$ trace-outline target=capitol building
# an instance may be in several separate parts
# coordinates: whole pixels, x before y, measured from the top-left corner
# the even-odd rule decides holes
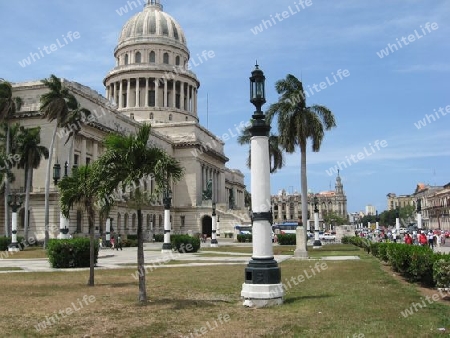
[[[74,126],[58,130],[51,165],[60,163],[62,174],[70,174],[73,166],[84,165],[96,160],[105,151],[102,141],[108,134],[116,132],[126,134],[135,133],[142,123],[150,123],[152,127],[151,142],[164,150],[179,161],[186,171],[183,179],[172,187],[171,225],[173,233],[202,233],[211,234],[211,222],[212,202],[216,203],[220,224],[219,233],[232,232],[235,225],[251,223],[244,204],[244,176],[240,171],[227,168],[228,159],[224,152],[224,142],[199,123],[197,100],[200,81],[189,68],[190,54],[184,32],[176,20],[164,12],[160,0],[148,0],[142,11],[130,18],[119,33],[118,43],[114,51],[115,67],[108,72],[103,80],[105,88],[104,96],[86,86],[63,78],[62,83],[76,98],[82,107],[90,110],[94,118]],[[41,126],[41,145],[49,147],[55,122],[48,122],[39,110],[41,95],[49,90],[38,80],[34,82],[13,83],[13,97],[19,97],[24,103],[8,123],[30,127]],[[31,200],[28,212],[22,207],[18,212],[19,235],[23,233],[24,213],[29,212],[30,232],[40,239],[44,237],[44,185],[48,161],[43,159],[38,169],[33,171]],[[126,206],[124,200],[118,200],[109,216],[113,219],[112,226],[115,233],[135,234],[137,229],[137,213]],[[163,216],[164,208],[160,201],[143,209],[144,231],[148,239],[152,234],[164,232]],[[58,188],[53,182],[50,193],[50,238],[59,235],[60,213]],[[88,234],[87,212],[81,206],[71,209],[69,228],[70,234]],[[12,192],[23,193],[25,185],[24,171],[14,168],[15,179],[11,186]],[[98,214],[95,221],[96,234],[105,233],[105,221]],[[72,128],[81,128],[72,141],[66,142]],[[144,188],[151,191],[156,187],[151,179],[144,183]],[[205,200],[204,192],[209,189],[212,198]],[[4,217],[5,211],[1,205],[0,217]]]

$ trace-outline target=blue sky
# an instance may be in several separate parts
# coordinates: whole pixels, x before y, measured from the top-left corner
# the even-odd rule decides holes
[[[303,2],[299,0],[191,1],[162,0],[164,10],[174,17],[184,29],[192,59],[204,51],[213,51],[215,56],[193,68],[201,82],[199,94],[199,115],[202,125],[207,125],[207,95],[209,99],[208,129],[220,136],[249,118],[255,108],[249,102],[248,79],[257,59],[266,76],[267,100],[266,108],[278,99],[273,84],[290,73],[303,80],[305,88],[312,88],[306,103],[326,105],[335,115],[338,127],[327,133],[319,153],[308,152],[308,186],[314,193],[334,188],[335,174],[329,175],[331,167],[340,166],[349,212],[363,210],[365,205],[371,204],[381,211],[386,208],[386,194],[392,192],[399,194],[412,193],[418,182],[441,185],[449,182],[450,152],[449,148],[450,100],[448,81],[450,74],[449,22],[450,4],[445,0],[392,0],[376,1],[344,0]],[[104,94],[103,78],[114,65],[113,51],[123,24],[138,11],[130,1],[119,0],[99,1],[83,0],[11,1],[1,0],[0,5],[1,50],[0,57],[0,77],[13,82],[42,79],[54,73],[58,76],[82,83]],[[286,157],[286,167],[271,177],[272,192],[300,190],[300,154],[296,153]],[[226,142],[226,153],[230,159],[228,166],[241,169],[246,175],[246,183],[250,185],[249,170],[244,166],[248,150],[238,145],[235,137]],[[56,42],[58,38],[59,46],[24,68],[18,62]],[[78,38],[68,39],[68,32],[79,32]],[[128,13],[117,14],[122,7],[128,9]],[[134,0],[137,5],[145,0]]]

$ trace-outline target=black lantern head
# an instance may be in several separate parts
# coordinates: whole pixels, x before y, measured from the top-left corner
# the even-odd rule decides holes
[[[68,175],[68,162],[66,161],[64,165],[64,177],[67,177]]]
[[[266,103],[265,94],[265,77],[263,71],[258,68],[260,67],[256,64],[255,68],[252,72],[252,76],[250,78],[250,102],[255,105],[256,109],[257,109],[257,113],[262,113],[261,108],[264,103]]]
[[[213,201],[212,206],[212,216],[215,216],[216,214],[216,203],[217,202]]]
[[[316,195],[313,200],[314,200],[314,212],[316,212],[317,214],[318,210],[318,202],[319,204],[318,198]]]
[[[58,181],[61,177],[61,167],[59,163],[55,163],[53,167],[53,176],[54,184],[57,185]]]

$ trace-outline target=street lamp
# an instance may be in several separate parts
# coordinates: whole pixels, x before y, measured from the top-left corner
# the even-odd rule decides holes
[[[265,95],[265,76],[257,64],[250,78],[250,102],[255,106],[256,110],[252,116],[252,125],[249,130],[251,135],[251,153],[252,163],[251,172],[252,218],[253,251],[252,258],[245,269],[245,282],[242,287],[241,295],[244,299],[243,305],[251,307],[262,307],[282,304],[284,292],[281,282],[281,271],[273,256],[272,238],[271,234],[272,216],[270,208],[270,187],[269,151],[268,138],[270,127],[265,120],[265,116],[261,109],[262,105],[266,102]]]
[[[53,177],[54,183],[56,186],[58,182],[61,177],[61,167],[59,163],[58,162],[54,164],[53,169]]]
[[[378,233],[379,229],[379,224],[380,218],[378,212],[378,210],[376,210],[376,229]]]
[[[318,202],[318,198],[316,195],[314,198],[314,221],[315,233],[315,237],[313,245],[313,248],[320,248],[322,245],[319,235],[320,235],[319,222],[319,217]]]
[[[218,214],[217,217],[217,236],[220,237],[220,219]]]
[[[211,245],[209,246],[214,247],[218,247],[217,234],[217,227],[216,204],[214,200],[212,203],[212,226]]]
[[[416,211],[417,215],[417,225],[418,229],[422,229],[422,225],[421,204],[421,199],[417,199],[417,207]]]
[[[22,195],[13,194],[11,195],[12,194],[8,195],[8,204],[11,208],[12,212],[12,239],[11,243],[8,247],[8,251],[11,251],[16,252],[21,250],[17,241],[17,212],[18,210],[21,206],[23,202]]]
[[[400,228],[400,220],[399,218],[400,210],[398,205],[396,208],[396,230],[397,234],[399,234]]]
[[[59,227],[60,233],[58,236],[59,239],[67,239],[70,237],[69,234],[69,219],[64,216],[60,210],[60,225]],[[53,167],[53,176],[54,184],[57,185],[61,177],[61,167],[59,163],[55,163]],[[66,161],[64,165],[64,177],[68,177],[68,162]]]
[[[168,183],[168,179],[166,188],[164,192],[163,202],[164,206],[164,241],[162,249],[163,254],[164,253],[168,253],[172,252],[172,246],[170,240],[171,225],[170,222],[170,212],[172,196],[172,193],[170,189]]]

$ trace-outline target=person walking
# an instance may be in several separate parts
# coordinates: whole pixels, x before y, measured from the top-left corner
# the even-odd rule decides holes
[[[430,230],[428,233],[428,243],[429,245],[433,250],[434,246],[434,235],[432,231]]]
[[[114,250],[115,246],[115,240],[114,236],[111,236],[110,242],[111,246],[111,249]]]
[[[120,247],[121,252],[122,250],[122,239],[120,235],[120,233],[117,237],[117,241],[116,250],[118,251]]]
[[[405,244],[410,245],[414,244],[413,243],[413,239],[412,238],[409,234],[408,232],[405,236],[404,240],[405,242]]]

